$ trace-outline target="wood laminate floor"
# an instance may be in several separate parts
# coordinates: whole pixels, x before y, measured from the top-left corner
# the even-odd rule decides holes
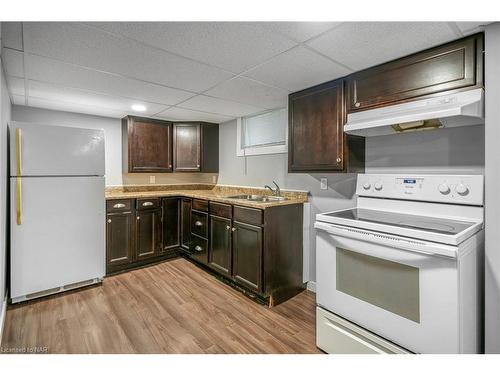
[[[164,263],[106,278],[101,285],[8,307],[2,344],[3,352],[7,348],[47,348],[49,353],[320,353],[315,344],[315,294],[306,291],[282,304],[271,309],[254,302],[184,259],[177,259]]]

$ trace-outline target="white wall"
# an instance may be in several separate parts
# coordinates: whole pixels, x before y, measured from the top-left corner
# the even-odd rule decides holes
[[[120,119],[67,112],[50,110],[25,106],[14,105],[12,108],[12,119],[16,121],[41,123],[41,124],[76,127],[103,129],[105,133],[106,163],[106,185],[114,185],[149,184],[149,175],[156,175],[156,184],[161,184],[193,182],[212,182],[212,176],[218,176],[211,174],[192,173],[148,174],[122,174],[122,152],[121,121]]]
[[[495,23],[486,27],[485,34],[485,78],[487,83],[486,90],[486,120],[485,129],[486,139],[485,146],[486,158],[485,162],[486,184],[485,194],[486,200],[486,209],[485,222],[486,226],[485,245],[485,352],[490,353],[500,353],[500,229],[500,201],[499,197],[500,187],[500,65],[500,23]]]
[[[7,201],[7,145],[7,123],[10,119],[11,109],[11,105],[10,98],[8,94],[3,69],[2,62],[0,59],[0,330],[2,329],[1,325],[3,321],[2,308],[6,294],[6,275],[7,253],[7,215],[6,211]],[[0,337],[1,339],[1,330]]]
[[[275,180],[282,188],[306,190],[310,191],[310,211],[304,219],[309,221],[309,248],[305,248],[305,275],[312,281],[316,280],[315,263],[315,233],[312,224],[317,213],[347,208],[355,205],[355,188],[356,174],[294,173],[287,173],[287,154],[281,154],[241,157],[236,157],[236,121],[231,121],[220,125],[220,149],[219,154],[220,166],[219,183],[257,186],[261,187]],[[453,129],[442,129],[433,131],[368,138],[366,140],[366,173],[409,173],[464,173],[481,174],[484,169],[484,126],[472,126]],[[323,176],[328,178],[328,190],[320,190],[320,180]]]

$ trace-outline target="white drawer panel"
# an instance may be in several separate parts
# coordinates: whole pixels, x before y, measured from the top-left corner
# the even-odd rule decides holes
[[[316,327],[316,345],[325,352],[332,354],[375,354],[398,353],[410,353],[402,348],[377,336],[372,333],[361,328],[340,317],[317,306]]]

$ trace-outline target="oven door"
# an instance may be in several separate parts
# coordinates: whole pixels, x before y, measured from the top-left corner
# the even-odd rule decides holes
[[[316,240],[317,278],[317,303],[324,308],[349,320],[411,351],[422,353],[459,353],[458,314],[458,274],[456,257],[448,257],[437,254],[452,253],[453,246],[437,244],[332,224],[316,222],[317,234]]]

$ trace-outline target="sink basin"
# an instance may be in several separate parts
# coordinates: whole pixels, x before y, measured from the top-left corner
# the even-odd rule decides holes
[[[281,201],[288,200],[288,198],[280,196],[275,196],[255,195],[237,195],[233,196],[229,196],[226,198],[233,199],[238,199],[251,201],[258,202],[266,202]]]

